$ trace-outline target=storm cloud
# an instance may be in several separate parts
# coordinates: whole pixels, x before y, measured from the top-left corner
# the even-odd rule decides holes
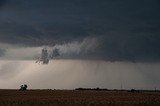
[[[72,46],[69,44],[75,44],[75,50],[67,49],[71,55],[76,52],[77,54],[69,57],[72,58],[82,58],[85,53],[85,57],[88,57],[94,59],[101,59],[109,61],[121,61],[144,62],[160,62],[160,13],[159,15],[160,8],[160,4],[159,0],[129,0],[131,1],[125,0],[84,0],[67,0],[69,1],[61,0],[8,0],[2,0],[0,3],[0,42],[11,45],[19,45],[25,47],[40,47],[46,45],[54,48],[57,47],[62,51],[62,45],[66,47]],[[86,54],[84,49],[78,49],[77,43],[72,42],[82,42],[88,39],[97,39],[94,50],[89,51],[88,50]],[[77,50],[82,50],[77,53]]]

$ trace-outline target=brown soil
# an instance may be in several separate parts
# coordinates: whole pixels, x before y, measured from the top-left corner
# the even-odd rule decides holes
[[[160,93],[152,92],[133,92],[135,93],[124,91],[85,91],[65,90],[30,90],[26,91],[10,90],[0,90],[0,106],[109,106],[134,106],[160,106]]]

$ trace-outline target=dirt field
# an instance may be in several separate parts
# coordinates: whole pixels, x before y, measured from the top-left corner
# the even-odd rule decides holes
[[[114,106],[130,106],[134,105],[139,106],[160,106],[160,93],[150,92],[138,92],[133,93],[125,91],[84,91],[64,90],[30,90],[26,91],[8,90],[0,90],[0,106],[109,106],[107,105]]]

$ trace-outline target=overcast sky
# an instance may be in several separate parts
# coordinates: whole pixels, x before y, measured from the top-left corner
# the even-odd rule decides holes
[[[63,89],[73,89],[77,87],[95,87],[110,88],[112,89],[117,88],[132,89],[130,88],[141,89],[160,89],[159,81],[160,81],[159,75],[160,61],[160,0],[0,0],[0,85],[0,89],[18,88],[22,84],[27,84],[31,88],[36,88],[40,89],[43,88],[52,89],[56,88]],[[35,61],[40,54],[42,48],[46,47],[50,55],[52,55],[54,50],[57,50],[59,54],[58,59],[50,60],[49,65],[44,65],[36,64]]]
[[[102,59],[112,61],[152,62],[160,62],[160,13],[159,15],[160,7],[160,0],[0,0],[0,44],[7,45],[11,45],[10,48],[11,48],[15,45],[19,45],[22,47],[37,47],[46,45],[51,46],[55,48],[55,46],[60,49],[63,55],[63,50],[67,51],[71,52],[70,57],[77,58],[81,58],[88,57],[91,59]],[[6,51],[6,46],[0,46],[0,57],[4,56]],[[86,45],[90,45],[88,47],[86,50]]]

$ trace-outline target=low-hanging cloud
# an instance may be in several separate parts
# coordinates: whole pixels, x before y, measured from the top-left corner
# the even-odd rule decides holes
[[[3,57],[5,54],[6,50],[2,48],[0,48],[0,57]]]
[[[11,45],[21,45],[25,47],[41,47],[45,45],[51,46],[53,48],[58,48],[61,56],[66,57],[82,58],[88,57],[92,59],[96,58],[101,59],[108,61],[121,61],[144,62],[160,62],[160,29],[159,25],[160,23],[160,14],[157,13],[160,11],[159,1],[155,0],[148,0],[142,1],[136,0],[132,1],[122,0],[121,1],[117,0],[86,0],[88,1],[83,0],[79,1],[79,0],[70,1],[62,0],[53,0],[55,1],[47,0],[8,0],[0,0],[0,6],[4,7],[0,9],[0,43],[5,43]],[[88,38],[95,39],[101,39],[97,44],[92,44],[98,42],[90,40],[91,44],[83,42],[82,40]],[[92,50],[93,45],[96,47]],[[85,49],[84,44],[86,47]]]
[[[1,53],[1,59],[18,60],[30,60],[37,59],[41,54],[41,50],[44,48],[48,49],[48,52],[50,57],[53,56],[55,50],[57,50],[57,51],[59,55],[51,58],[68,58],[72,59],[75,58],[79,58],[79,59],[88,55],[95,51],[99,44],[98,39],[96,38],[86,38],[80,41],[74,41],[61,44],[57,44],[54,46],[48,46],[32,47],[28,47],[18,46],[4,45],[3,43],[3,47],[1,44],[1,47],[6,48],[3,50],[2,48]]]
[[[87,55],[93,52],[97,48],[99,44],[98,39],[94,38],[85,38],[84,40],[80,41],[75,41],[67,43],[62,44],[58,44],[53,47],[53,49],[58,49],[58,51],[61,57],[68,57],[75,58],[73,57],[79,58],[83,56]]]

